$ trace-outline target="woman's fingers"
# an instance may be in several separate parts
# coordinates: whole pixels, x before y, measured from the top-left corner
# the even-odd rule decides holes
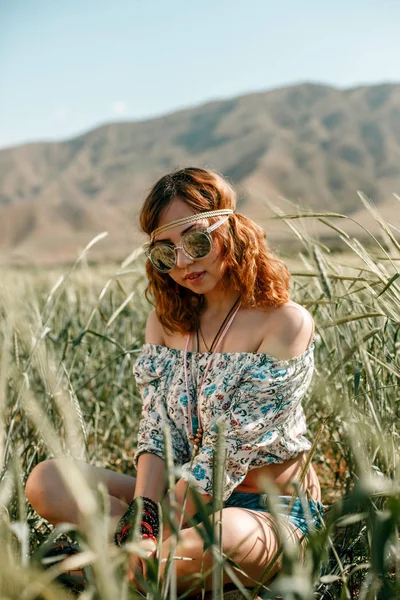
[[[137,556],[132,554],[129,560],[128,574],[128,578],[131,583],[135,583],[137,581],[137,577],[143,574],[143,565],[141,559]]]
[[[141,576],[145,578],[147,569],[146,560],[150,558],[154,558],[156,550],[156,544],[150,540],[143,540],[143,544],[146,555],[144,557],[133,554],[131,554],[129,559],[128,576],[130,583],[137,583],[137,578]]]

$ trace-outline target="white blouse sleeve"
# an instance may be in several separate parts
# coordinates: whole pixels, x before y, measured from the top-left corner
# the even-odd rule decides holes
[[[162,353],[158,355],[156,346],[146,344],[136,362],[133,369],[137,386],[143,402],[138,434],[137,448],[134,457],[135,466],[140,454],[148,452],[156,455],[163,459],[165,458],[165,451],[164,433],[167,428],[170,434],[174,464],[180,464],[187,460],[187,450],[184,437],[177,427],[167,405],[167,395],[171,378],[174,371],[173,364],[173,358]]]

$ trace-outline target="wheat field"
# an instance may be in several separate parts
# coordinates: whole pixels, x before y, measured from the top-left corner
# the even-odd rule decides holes
[[[280,215],[302,246],[302,251],[292,258],[292,298],[309,309],[316,323],[315,372],[312,388],[304,404],[312,447],[310,455],[320,478],[326,513],[326,528],[311,533],[302,562],[292,547],[283,543],[283,567],[269,585],[268,574],[250,590],[241,589],[245,598],[332,599],[390,600],[400,597],[399,567],[400,479],[399,469],[400,365],[400,247],[398,231],[384,222],[368,199],[362,199],[380,226],[381,234],[357,240],[340,231],[340,219],[328,214],[302,214],[302,220],[310,218],[324,221],[347,251],[333,254],[323,243],[305,234],[298,214]],[[145,284],[144,259],[139,248],[120,265],[95,266],[90,264],[90,248],[100,240],[94,239],[71,267],[46,271],[2,270],[0,286],[0,449],[1,464],[0,499],[1,558],[0,563],[0,599],[67,599],[71,595],[55,581],[62,567],[40,568],[41,546],[45,540],[69,531],[67,524],[55,531],[33,511],[25,499],[24,486],[32,467],[49,456],[68,456],[131,474],[140,406],[131,368],[143,342],[146,317],[151,308],[144,297]],[[126,578],[127,552],[107,544],[107,508],[103,489],[92,490],[73,467],[66,478],[86,518],[81,535],[89,582],[81,597],[109,600],[139,597]],[[160,583],[156,564],[149,570],[145,591],[150,599],[177,598],[172,559],[166,579]],[[212,527],[205,542],[215,546],[216,583],[222,569],[236,569],[219,550],[218,537]],[[217,585],[211,597],[222,598],[222,592]]]

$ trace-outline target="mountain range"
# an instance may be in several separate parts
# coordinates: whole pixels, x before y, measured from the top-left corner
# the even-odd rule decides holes
[[[139,122],[122,122],[106,124],[69,140],[31,143],[0,150],[0,264],[47,265],[72,261],[83,247],[99,232],[106,230],[110,234],[93,248],[91,255],[94,260],[119,260],[129,254],[142,239],[137,229],[137,215],[147,191],[159,176],[175,168],[191,165],[215,168],[238,187],[239,198],[238,209],[261,223],[278,246],[287,238],[286,226],[267,220],[271,213],[264,200],[294,212],[287,199],[306,209],[341,212],[372,228],[377,227],[365,210],[357,194],[358,189],[370,197],[389,221],[400,224],[400,204],[393,194],[400,191],[400,84],[386,84],[340,89],[328,86],[306,83],[214,102]],[[346,221],[345,227],[356,234],[356,225]],[[315,224],[315,232],[324,234],[320,224]]]

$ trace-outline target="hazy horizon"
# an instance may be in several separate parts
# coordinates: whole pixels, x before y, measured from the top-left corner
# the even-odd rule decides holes
[[[65,136],[57,137],[40,138],[20,142],[6,146],[0,146],[0,150],[7,149],[24,145],[52,142],[61,142],[70,140],[85,134],[95,129],[114,123],[131,123],[136,122],[138,123],[160,118],[173,114],[216,102],[222,102],[231,98],[261,93],[266,93],[298,85],[319,85],[344,90],[349,90],[369,86],[394,85],[400,85],[400,77],[398,81],[384,81],[368,84],[361,82],[358,84],[347,86],[339,86],[324,82],[310,81],[302,81],[285,84],[271,88],[255,90],[251,90],[231,97],[230,96],[215,98],[211,98],[193,105],[179,106],[167,112],[151,115],[142,118],[112,119],[95,124],[91,126]]]

